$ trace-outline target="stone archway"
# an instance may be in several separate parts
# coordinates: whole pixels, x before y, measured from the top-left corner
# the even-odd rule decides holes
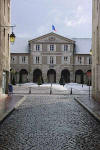
[[[28,82],[28,73],[26,69],[21,69],[19,73],[19,77],[20,75],[19,79],[19,83],[24,83]]]
[[[76,70],[75,75],[75,81],[76,83],[80,83],[83,84],[84,82],[84,72],[81,70]]]
[[[62,80],[63,79],[65,83],[69,83],[70,81],[70,74],[69,70],[65,69],[63,71],[62,69],[61,75],[61,79],[59,80]]]
[[[33,82],[36,83],[38,83],[41,79],[42,84],[43,83],[42,72],[40,69],[35,69],[33,73]]]
[[[50,71],[49,69],[47,73],[48,83],[56,83],[56,71],[53,69],[50,69]]]

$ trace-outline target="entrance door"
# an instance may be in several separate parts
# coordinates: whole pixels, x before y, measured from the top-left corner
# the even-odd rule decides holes
[[[55,70],[51,69],[50,69],[47,74],[48,79],[48,83],[56,83],[56,74]]]

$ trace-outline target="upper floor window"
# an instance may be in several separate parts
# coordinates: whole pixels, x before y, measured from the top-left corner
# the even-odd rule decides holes
[[[64,55],[64,61],[66,62],[68,59],[67,55],[66,58]]]
[[[50,51],[54,51],[54,45],[50,45]]]
[[[91,57],[87,57],[87,64],[92,64]]]
[[[80,63],[81,65],[82,61],[82,57],[78,56],[78,63]]]
[[[16,56],[11,56],[11,63],[15,64],[16,62]]]
[[[26,57],[24,56],[22,56],[22,63],[25,63]]]
[[[64,51],[68,51],[68,45],[64,45]]]
[[[36,51],[40,51],[40,45],[36,45]]]
[[[70,64],[70,57],[68,56],[62,56],[62,64]]]
[[[54,60],[53,56],[50,56],[50,64],[54,64]]]
[[[15,62],[15,58],[11,56],[11,62],[14,63]]]
[[[19,56],[19,63],[22,64],[28,64],[28,56]]]
[[[40,59],[39,56],[36,56],[36,64],[39,64],[40,63]]]

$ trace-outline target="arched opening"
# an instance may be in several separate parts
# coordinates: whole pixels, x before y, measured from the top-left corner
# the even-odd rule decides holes
[[[35,71],[34,69],[33,76],[33,82],[35,83],[42,82],[43,83],[42,73],[40,69],[36,69]]]
[[[27,70],[23,69],[19,72],[20,78],[19,79],[19,83],[24,83],[28,82],[28,74]]]
[[[50,71],[49,69],[47,73],[48,83],[56,83],[56,71],[53,69],[50,69]]]
[[[76,83],[80,83],[83,84],[84,82],[84,74],[82,70],[77,70],[75,73],[75,81]]]
[[[69,83],[70,81],[70,74],[69,70],[65,69],[63,71],[62,69],[61,75],[61,79],[60,80],[66,83]]]

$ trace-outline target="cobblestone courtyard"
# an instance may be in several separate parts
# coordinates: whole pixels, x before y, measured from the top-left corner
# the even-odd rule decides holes
[[[100,123],[96,121],[93,117],[70,96],[63,96],[50,95],[34,96],[30,95],[32,96],[27,96],[25,101],[0,125],[0,150],[100,150]]]

